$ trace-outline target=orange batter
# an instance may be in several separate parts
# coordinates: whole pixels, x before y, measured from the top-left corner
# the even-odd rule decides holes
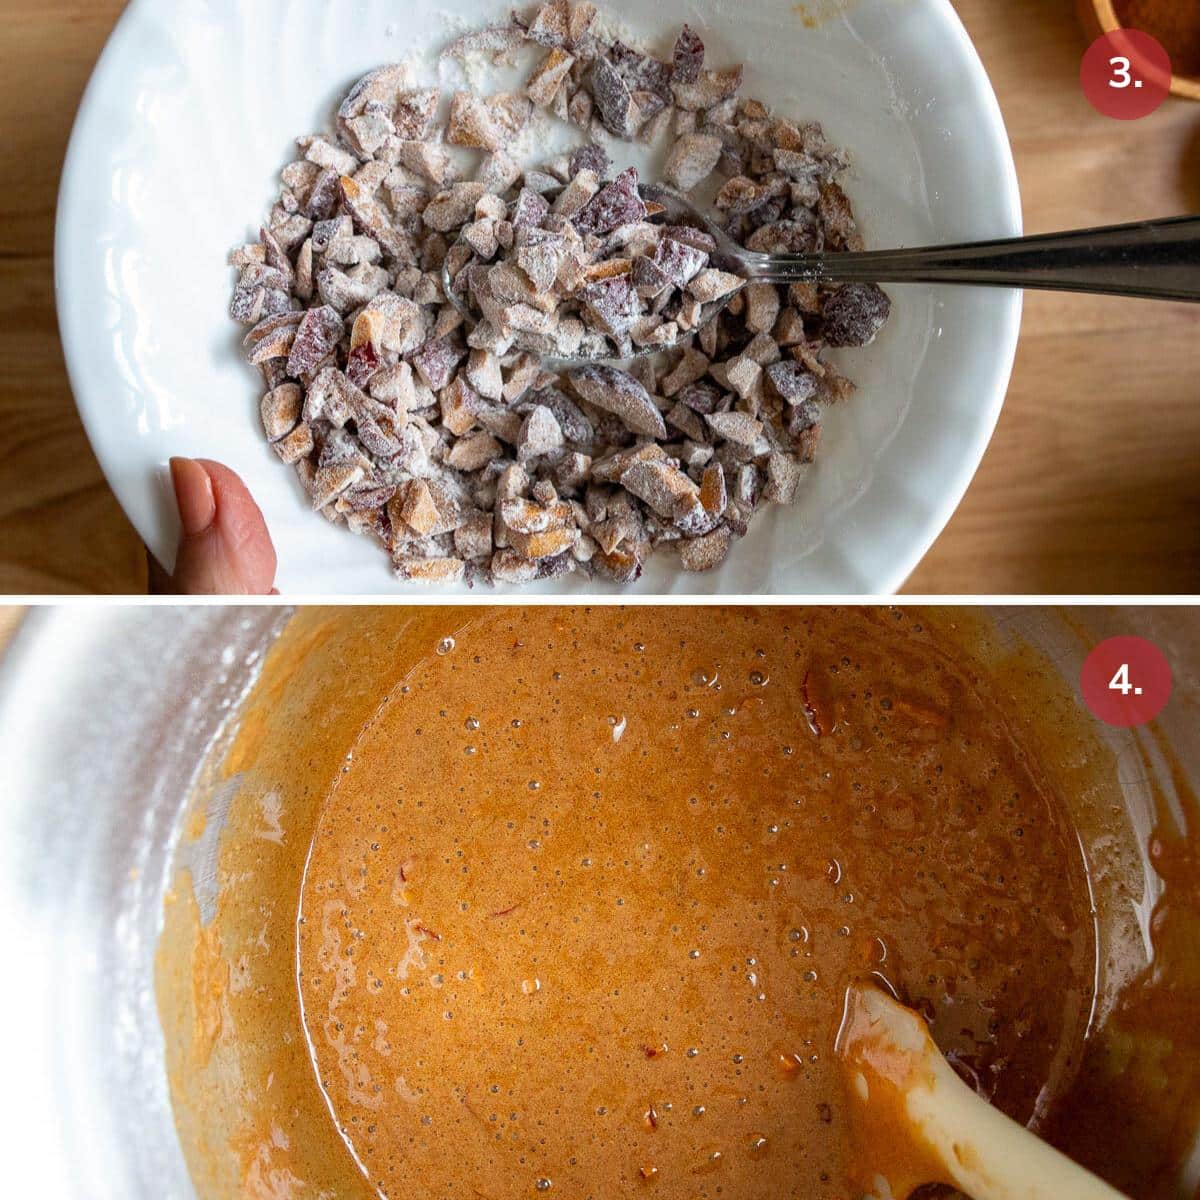
[[[846,1116],[833,1046],[848,981],[872,972],[930,1018],[936,1041],[979,1090],[1020,1121],[1037,1121],[1073,1076],[1091,1006],[1095,949],[1083,859],[1062,807],[1008,722],[965,667],[907,616],[882,610],[596,609],[464,613],[465,627],[410,665],[344,757],[316,829],[303,883],[297,955],[303,1023],[326,1104],[358,1167],[382,1194],[509,1199],[548,1193],[584,1198],[639,1194],[729,1200],[848,1195]]]

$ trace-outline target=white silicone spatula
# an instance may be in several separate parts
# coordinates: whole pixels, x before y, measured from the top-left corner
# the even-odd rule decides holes
[[[879,1162],[870,1166],[878,1200],[901,1200],[922,1183],[950,1184],[974,1200],[1125,1200],[1121,1194],[986,1102],[962,1081],[938,1049],[921,1017],[872,984],[850,989],[837,1047],[848,1075],[852,1114],[864,1145],[879,1147]]]

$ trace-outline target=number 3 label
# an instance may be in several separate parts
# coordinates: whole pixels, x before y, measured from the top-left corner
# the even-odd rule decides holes
[[[1172,688],[1171,668],[1161,650],[1148,640],[1132,636],[1109,638],[1095,647],[1086,658],[1080,673],[1080,690],[1087,707],[1099,719],[1110,725],[1125,728],[1141,725],[1156,718],[1169,701]]]
[[[1080,73],[1081,87],[1087,99],[1098,112],[1113,119],[1132,120],[1147,116],[1158,108],[1167,97],[1171,82],[1171,63],[1166,50],[1155,38],[1138,30],[1119,29],[1097,39],[1084,54]]]

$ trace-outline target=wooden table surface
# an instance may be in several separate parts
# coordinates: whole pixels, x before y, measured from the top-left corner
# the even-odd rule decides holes
[[[957,515],[907,585],[910,593],[1196,593],[1200,584],[1200,309],[1142,302],[1030,294],[1009,401],[980,471]],[[89,72],[122,6],[121,0],[5,0],[3,69],[0,76],[0,346],[0,455],[0,593],[145,591],[145,552],[103,480],[75,411],[64,370],[53,305],[52,232],[58,178],[73,117]],[[1077,85],[1082,42],[1071,0],[954,0],[995,83],[1015,149],[1029,232],[1200,211],[1200,104],[1172,100],[1148,119],[1127,124],[1102,118],[1087,105]]]

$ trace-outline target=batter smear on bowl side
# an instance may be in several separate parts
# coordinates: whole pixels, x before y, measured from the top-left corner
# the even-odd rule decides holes
[[[634,582],[654,549],[670,549],[687,572],[719,567],[758,511],[795,502],[819,445],[824,407],[848,399],[855,387],[827,357],[826,349],[868,346],[890,318],[890,299],[877,286],[749,283],[723,268],[709,232],[665,221],[663,205],[644,194],[637,170],[613,163],[625,141],[658,148],[662,182],[703,199],[732,238],[754,252],[800,253],[864,248],[840,179],[849,159],[816,125],[742,96],[742,65],[711,65],[698,32],[685,25],[663,59],[603,32],[593,4],[553,0],[508,24],[465,34],[443,52],[452,59],[532,64],[521,87],[489,95],[414,86],[405,66],[383,66],[360,81],[339,108],[335,131],[299,139],[303,157],[283,170],[283,189],[257,241],[235,250],[230,261],[239,271],[230,314],[250,328],[244,346],[269,388],[260,403],[264,433],[282,460],[294,466],[315,511],[383,544],[400,579],[441,584],[478,580],[515,584],[579,573],[619,583]],[[538,121],[576,127],[578,145],[549,162],[519,162],[517,143]],[[554,360],[598,355],[621,361],[641,352],[636,362],[559,371]],[[733,297],[717,317],[704,307]]]

